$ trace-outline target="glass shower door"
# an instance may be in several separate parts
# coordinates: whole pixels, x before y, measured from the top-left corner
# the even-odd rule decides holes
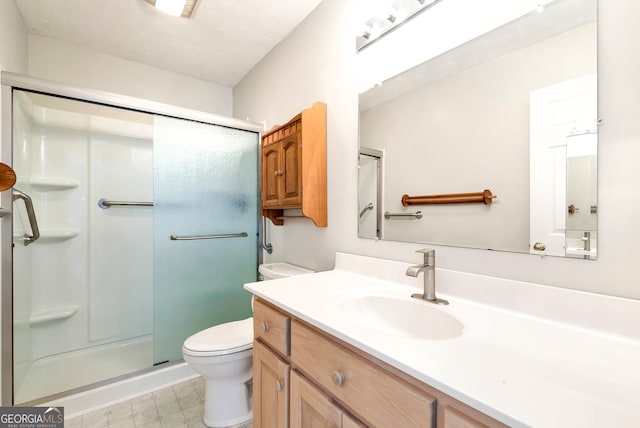
[[[101,199],[148,201],[153,200],[153,168],[152,115],[26,91],[14,90],[12,108],[13,136],[12,164],[18,176],[12,212],[13,246],[10,252],[12,256],[13,391],[14,403],[31,403],[44,397],[153,367],[152,270],[153,207],[107,207],[98,205]],[[34,217],[39,227],[39,239],[27,238],[36,232]]]
[[[3,255],[10,267],[8,276],[3,273],[2,288],[12,306],[3,311],[3,325],[13,325],[3,333],[3,359],[11,364],[3,368],[3,398],[7,404],[33,405],[54,395],[151,368],[154,364],[182,360],[182,344],[190,334],[220,323],[250,317],[250,294],[243,289],[243,283],[256,281],[258,250],[258,133],[33,92],[11,89],[11,147],[2,153],[18,174],[13,205],[3,194]],[[36,228],[32,213],[36,216],[41,237],[35,240]],[[33,213],[29,212],[28,200],[33,203]]]
[[[160,116],[154,118],[154,364],[181,359],[183,341],[194,333],[217,324],[249,317],[251,313],[250,294],[243,289],[243,283],[256,281],[257,267],[258,133],[220,126]]]

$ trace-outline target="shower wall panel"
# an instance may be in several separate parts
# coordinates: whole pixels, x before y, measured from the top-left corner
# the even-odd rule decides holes
[[[29,162],[30,175],[23,180],[29,183],[24,189],[32,198],[42,238],[23,250],[30,252],[31,274],[31,311],[30,322],[32,341],[32,359],[81,348],[86,344],[86,322],[88,225],[86,204],[87,182],[86,160],[88,147],[88,135],[86,131],[59,128],[44,121],[32,127]]]
[[[21,384],[31,361],[31,338],[29,320],[31,313],[31,265],[30,254],[25,247],[17,245],[13,248],[14,258],[13,270],[21,275],[14,275],[14,285],[13,292],[14,302],[13,309],[14,331],[13,349],[14,367],[14,380],[15,384]],[[14,168],[24,171],[28,174],[29,143],[33,121],[25,109],[23,97],[16,98],[13,116],[13,152],[14,156],[13,163]],[[23,235],[25,231],[26,217],[23,210],[14,210],[14,228],[13,233]],[[25,186],[21,182],[15,186]]]
[[[151,126],[34,104],[28,96],[16,97],[23,105],[19,128],[27,129],[22,137],[14,135],[14,166],[19,175],[16,187],[32,196],[42,238],[25,248],[18,238],[30,230],[24,207],[20,202],[15,202],[14,241],[14,271],[15,331],[17,369],[41,358],[135,337],[152,334],[152,207],[99,209],[97,202],[102,197],[117,200],[152,200],[152,159]]]
[[[93,134],[91,138],[91,147],[89,157],[90,182],[89,199],[90,220],[89,305],[89,341],[115,340],[145,335],[153,333],[153,208],[144,206],[111,207],[107,209],[100,208],[96,202],[102,198],[113,200],[153,202],[153,156],[151,140],[123,135]],[[147,130],[152,133],[150,125]]]

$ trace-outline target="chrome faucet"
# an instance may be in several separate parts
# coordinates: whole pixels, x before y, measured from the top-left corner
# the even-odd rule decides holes
[[[431,249],[422,249],[415,252],[423,253],[424,257],[424,263],[421,265],[412,266],[407,269],[406,275],[414,277],[418,277],[419,273],[423,271],[424,279],[424,290],[422,294],[412,294],[412,297],[421,299],[431,303],[447,305],[450,302],[436,297],[435,288],[435,250]]]

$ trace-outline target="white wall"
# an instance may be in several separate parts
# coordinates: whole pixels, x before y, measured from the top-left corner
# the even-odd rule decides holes
[[[230,116],[232,111],[232,91],[230,87],[221,85],[102,53],[97,51],[57,40],[29,33],[29,57],[28,74],[33,77],[69,84],[75,87],[105,91],[164,103],[220,115]]]
[[[0,4],[0,69],[20,73],[26,73],[28,56],[27,53],[27,31],[14,1],[2,1]]]
[[[412,252],[423,245],[357,239],[357,197],[358,91],[367,87],[355,53],[355,37],[363,22],[357,14],[364,0],[325,0],[291,35],[272,51],[234,89],[234,116],[258,121],[266,120],[267,128],[284,122],[319,99],[328,104],[328,186],[329,228],[317,229],[307,220],[290,220],[285,226],[268,228],[275,252],[265,260],[284,260],[318,270],[332,269],[335,250],[418,263],[420,257]],[[640,3],[633,0],[622,0],[614,2],[599,2],[599,115],[602,119],[599,135],[599,257],[597,261],[578,260],[437,246],[438,266],[453,269],[640,299],[640,271],[635,269],[637,241],[640,231],[638,212],[640,208],[640,169],[632,159],[640,157],[640,78],[640,30],[636,23],[640,10]],[[414,38],[427,48],[437,41],[453,44],[461,42],[459,34],[470,34],[470,22],[459,18],[480,17],[461,6],[466,0],[447,0],[436,7],[444,6],[439,15],[441,38]],[[376,59],[380,65],[398,63],[373,46],[365,50],[368,60]],[[503,1],[504,9],[495,0],[492,7],[483,9],[483,14],[502,13],[516,2]],[[406,47],[395,46],[395,52],[407,51]],[[391,34],[402,34],[403,28]]]

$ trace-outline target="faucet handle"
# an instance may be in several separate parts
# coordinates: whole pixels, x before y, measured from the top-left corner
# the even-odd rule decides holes
[[[435,249],[427,248],[423,248],[425,249],[416,250],[417,253],[421,253],[424,254],[424,264],[428,266],[435,266]]]

